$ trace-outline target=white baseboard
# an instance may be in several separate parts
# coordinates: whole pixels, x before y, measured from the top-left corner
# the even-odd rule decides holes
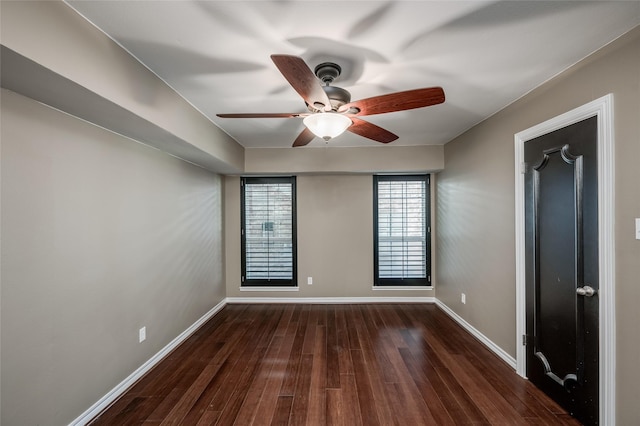
[[[214,307],[183,332],[179,335],[125,379],[83,413],[77,418],[70,423],[70,426],[83,426],[87,424],[92,420],[101,412],[114,402],[144,375],[148,372],[175,348],[188,338],[227,304],[226,299],[224,299]]]
[[[242,292],[284,292],[282,291],[289,292],[299,292],[299,286],[276,287],[272,287],[250,286],[242,286],[238,289]]]
[[[515,370],[516,368],[516,359],[510,355],[474,327],[457,314],[441,301],[436,298],[436,304],[455,321],[475,337],[489,349],[493,352]]]
[[[378,303],[436,303],[435,297],[227,297],[226,301],[230,304],[274,304],[278,303],[307,304],[355,304]]]
[[[372,286],[372,291],[431,291],[434,289],[433,286]]]

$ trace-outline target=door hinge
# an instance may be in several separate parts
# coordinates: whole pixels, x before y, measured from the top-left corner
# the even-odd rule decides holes
[[[527,163],[523,162],[520,165],[520,173],[522,174],[526,174],[527,170]]]
[[[245,282],[245,277],[243,276],[241,276],[241,282]]]
[[[431,277],[429,274],[428,278],[428,282],[431,283]]]
[[[528,341],[527,336],[528,335],[524,334],[522,336],[522,345],[525,346],[526,346]]]

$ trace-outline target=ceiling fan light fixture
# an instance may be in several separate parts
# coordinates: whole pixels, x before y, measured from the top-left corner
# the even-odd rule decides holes
[[[338,113],[328,112],[323,113],[318,113],[310,115],[304,118],[303,122],[306,127],[317,136],[327,141],[343,133],[348,127],[352,125],[352,121],[346,116]]]

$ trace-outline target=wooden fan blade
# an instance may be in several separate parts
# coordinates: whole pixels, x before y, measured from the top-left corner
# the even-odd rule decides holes
[[[444,90],[440,87],[433,87],[393,93],[369,98],[356,101],[343,105],[340,109],[341,112],[347,111],[352,108],[357,108],[359,112],[352,112],[357,116],[365,116],[406,110],[425,107],[443,103],[445,100]]]
[[[320,110],[331,111],[331,104],[329,99],[316,76],[307,65],[302,58],[296,56],[275,54],[270,57],[284,77],[290,84],[307,103]]]
[[[294,142],[292,146],[295,147],[305,146],[315,138],[315,136],[306,126],[304,129],[298,136]]]
[[[215,114],[219,117],[224,118],[296,118],[305,116],[310,114],[306,113],[230,113],[226,114]]]
[[[347,130],[351,132],[378,142],[384,143],[388,143],[398,139],[398,136],[383,128],[371,123],[355,117],[350,117],[353,123]]]

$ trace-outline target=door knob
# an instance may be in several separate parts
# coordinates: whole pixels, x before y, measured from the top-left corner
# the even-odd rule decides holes
[[[590,297],[592,297],[596,292],[596,290],[592,288],[593,287],[586,285],[588,286],[580,287],[576,288],[576,293],[581,296]]]

